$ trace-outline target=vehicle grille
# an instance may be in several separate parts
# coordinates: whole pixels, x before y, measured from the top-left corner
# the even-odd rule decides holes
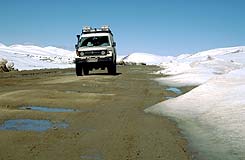
[[[102,50],[97,50],[95,51],[84,51],[84,55],[86,56],[91,55],[103,55],[101,54]],[[104,51],[107,53],[105,49]]]

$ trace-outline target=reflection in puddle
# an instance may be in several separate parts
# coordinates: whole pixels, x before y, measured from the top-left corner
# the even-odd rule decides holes
[[[40,132],[45,131],[51,128],[67,128],[69,126],[68,124],[64,122],[52,123],[51,121],[47,120],[42,120],[24,119],[16,119],[12,120],[7,120],[1,125],[0,126],[0,130],[6,130],[23,131],[35,131]]]
[[[56,122],[58,123],[54,123],[52,127],[53,128],[65,128],[69,127],[69,124],[64,122]]]
[[[168,87],[170,88],[166,88],[165,90],[174,92],[174,93],[178,94],[182,94],[182,91],[180,89],[173,87]]]
[[[49,107],[37,106],[22,106],[24,107],[19,107],[19,109],[24,110],[32,110],[36,111],[49,112],[73,112],[77,111],[75,109],[61,108],[53,108]]]

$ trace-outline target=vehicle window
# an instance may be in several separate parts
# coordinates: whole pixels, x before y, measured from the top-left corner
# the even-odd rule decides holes
[[[108,46],[110,45],[109,42],[108,36],[97,36],[95,37],[83,37],[80,39],[79,46],[82,47],[87,47],[102,46]]]

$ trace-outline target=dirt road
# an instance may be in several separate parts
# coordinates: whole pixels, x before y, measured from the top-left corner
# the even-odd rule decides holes
[[[144,109],[163,100],[163,89],[155,82],[150,80],[158,75],[148,74],[157,69],[156,67],[142,66],[124,66],[118,68],[119,75],[115,76],[106,75],[101,72],[83,77],[76,77],[73,69],[32,71],[4,73],[0,74],[0,123],[2,128],[0,131],[0,160],[40,160],[44,159],[59,160],[156,160],[162,159],[167,160],[181,160],[188,159],[188,155],[185,151],[185,141],[179,136],[178,132],[173,123],[164,118],[144,113]],[[12,128],[4,128],[7,120],[45,120],[49,121],[53,124],[58,123],[64,123],[67,125],[62,127],[56,126],[51,126],[47,131],[17,131]],[[39,106],[54,108],[59,108],[74,109],[74,112],[45,112],[32,110],[31,106]],[[27,107],[23,110],[18,107]]]

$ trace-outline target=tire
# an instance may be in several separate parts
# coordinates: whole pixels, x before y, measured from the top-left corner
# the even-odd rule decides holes
[[[117,74],[116,73],[116,64],[111,64],[111,65],[107,67],[108,71],[108,74],[113,75]]]
[[[78,76],[82,76],[83,74],[82,75],[83,70],[82,72],[83,69],[81,68],[83,68],[81,64],[76,64],[76,75]]]
[[[83,71],[84,75],[88,75],[89,73],[89,69],[87,67],[83,67]]]

